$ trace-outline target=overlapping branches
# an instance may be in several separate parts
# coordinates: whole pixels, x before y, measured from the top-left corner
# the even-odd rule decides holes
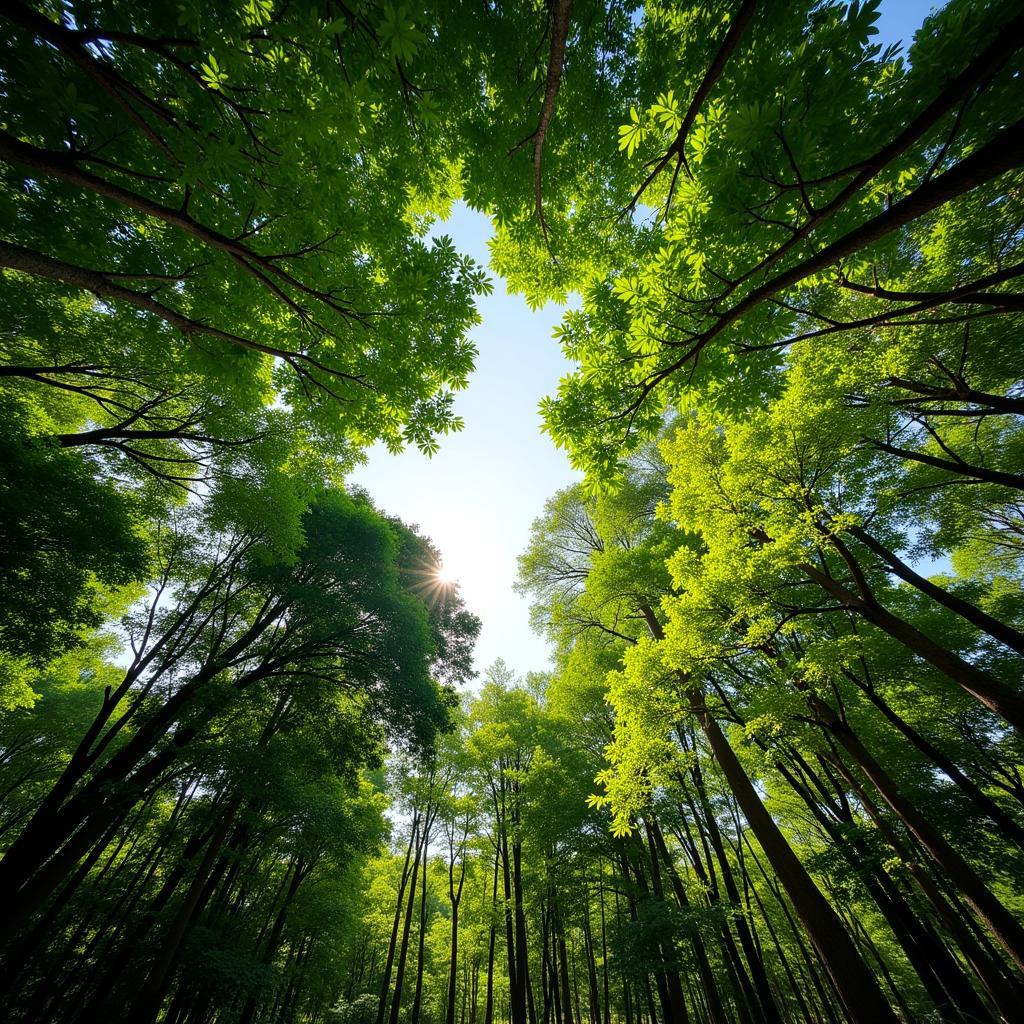
[[[636,396],[624,408],[611,416],[608,420],[626,420],[629,425],[655,389],[670,377],[687,368],[692,372],[705,348],[732,326],[764,303],[811,277],[836,265],[946,204],[1019,167],[1024,163],[1024,122],[1019,120],[1006,127],[940,175],[925,180],[901,199],[810,255],[753,288],[742,298],[721,311],[717,305],[740,284],[729,280],[723,293],[695,303],[695,309],[686,314],[696,326],[682,329],[683,340],[665,342],[666,348],[683,350],[681,355],[632,386]],[[941,305],[946,299],[932,295],[924,308]],[[774,262],[788,246],[788,241],[772,255],[770,262]],[[966,292],[954,298],[966,299]]]
[[[624,216],[635,211],[638,203],[655,179],[675,160],[675,164],[664,207],[665,217],[669,212],[679,173],[683,169],[690,173],[686,163],[685,152],[688,137],[705,101],[722,75],[728,62],[738,48],[740,41],[758,6],[758,0],[742,0],[730,22],[729,29],[706,72],[694,93],[675,138],[663,156],[655,161],[652,169],[633,195],[619,216]]]

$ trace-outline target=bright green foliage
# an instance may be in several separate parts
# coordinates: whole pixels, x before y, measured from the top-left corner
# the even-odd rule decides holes
[[[115,587],[144,575],[140,520],[229,479],[254,479],[284,491],[335,484],[371,442],[434,452],[440,435],[460,427],[451,396],[467,382],[476,352],[466,333],[477,321],[473,298],[490,287],[483,272],[442,237],[428,238],[429,212],[445,211],[447,143],[422,130],[404,70],[421,38],[404,7],[335,18],[306,5],[278,10],[271,4],[144,6],[115,2],[76,8],[14,4],[6,11],[0,53],[5,83],[0,151],[2,394],[8,486],[19,498],[5,503],[5,588],[23,608],[4,630],[11,657],[57,653],[77,627],[98,621],[85,607],[95,582]],[[52,609],[50,624],[25,622],[43,607]],[[73,506],[89,509],[92,519],[67,522]],[[48,558],[67,567],[56,582]]]
[[[574,197],[572,228],[592,237],[573,245],[584,261],[566,283],[583,293],[583,310],[567,314],[560,336],[566,355],[581,364],[544,408],[549,431],[579,465],[598,476],[611,476],[622,453],[659,429],[666,409],[699,395],[725,413],[749,408],[777,389],[789,348],[818,346],[820,336],[862,337],[863,321],[884,322],[883,339],[904,324],[934,325],[958,347],[963,328],[945,327],[943,294],[952,287],[982,306],[992,302],[972,297],[1015,278],[1018,212],[1010,133],[1002,137],[1018,100],[1019,56],[1002,44],[1014,5],[953,2],[928,20],[905,58],[872,42],[877,4],[818,4],[811,10],[760,4],[681,142],[679,114],[702,81],[728,29],[730,5],[691,4],[652,12],[637,25],[635,74],[643,92],[635,100],[629,80],[619,99],[621,154],[602,153],[580,178],[559,178],[545,206],[554,239],[559,189]],[[974,173],[960,185],[960,165],[973,154]],[[654,209],[650,217],[629,216],[638,203]],[[591,202],[593,180],[602,181],[601,196]],[[656,84],[646,84],[651,65],[658,67]],[[565,294],[563,283],[546,294]]]
[[[114,3],[75,14],[76,32],[17,5],[3,58],[11,84],[5,113],[9,244],[36,252],[35,262],[10,254],[8,314],[19,329],[13,361],[37,366],[35,380],[49,368],[76,362],[109,366],[141,385],[152,372],[195,385],[197,410],[215,398],[257,409],[276,401],[289,407],[297,428],[331,439],[431,445],[432,436],[453,426],[449,391],[464,385],[474,354],[463,333],[475,320],[471,302],[485,280],[445,239],[425,241],[408,221],[408,195],[433,193],[427,139],[413,134],[395,66],[363,20],[326,21],[305,6],[275,16],[270,8],[150,7],[146,12]],[[88,350],[54,332],[53,316],[68,316],[77,296],[55,282],[91,291],[103,302],[105,346],[90,331]],[[77,280],[71,271],[47,272],[40,258],[97,273],[115,291]],[[403,7],[389,41],[406,55],[411,43]],[[24,273],[52,282],[44,289],[24,288]],[[40,60],[40,38],[47,41],[48,60]]]

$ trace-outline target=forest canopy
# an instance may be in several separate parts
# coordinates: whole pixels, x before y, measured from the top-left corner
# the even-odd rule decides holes
[[[0,15],[0,1004],[10,1022],[184,1024],[1014,1024],[1024,999],[1024,354],[1024,14],[1013,0],[948,0],[904,42],[879,42],[880,0],[508,0],[315,0],[10,0]],[[552,656],[529,673],[474,658],[481,627],[432,540],[351,480],[370,450],[441,452],[489,331],[479,308],[496,281],[532,306],[563,305],[555,339],[571,369],[541,405],[539,427],[580,475],[538,509],[514,582]],[[458,205],[490,222],[489,267],[460,251],[443,224]]]

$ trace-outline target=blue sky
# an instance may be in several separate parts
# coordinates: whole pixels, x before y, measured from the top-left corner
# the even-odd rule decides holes
[[[548,667],[546,644],[528,628],[528,603],[512,592],[518,555],[526,545],[531,523],[549,496],[575,479],[566,457],[541,432],[537,404],[554,389],[569,367],[551,336],[564,311],[554,304],[534,313],[520,296],[507,294],[502,280],[494,279],[494,293],[478,303],[482,322],[472,334],[480,353],[468,389],[456,396],[456,411],[465,421],[464,430],[442,440],[440,451],[430,460],[412,450],[394,457],[380,447],[371,451],[369,462],[350,477],[368,490],[379,507],[421,527],[444,554],[446,571],[459,581],[465,604],[484,621],[475,659],[480,671],[500,656],[519,673]],[[487,242],[491,232],[488,218],[461,205],[436,233],[449,233],[457,247],[483,264],[488,262]]]
[[[519,673],[550,667],[547,646],[528,626],[528,603],[513,592],[517,557],[527,543],[530,525],[549,496],[577,478],[565,457],[540,430],[539,399],[553,392],[569,367],[551,333],[564,311],[554,305],[532,312],[521,297],[507,294],[502,280],[495,279],[495,293],[479,302],[482,322],[472,334],[480,353],[468,390],[456,396],[456,410],[466,423],[462,432],[443,439],[440,452],[430,460],[412,450],[394,457],[381,447],[371,450],[368,463],[353,474],[350,480],[365,487],[382,509],[420,527],[444,554],[446,572],[458,580],[467,606],[482,619],[483,626],[475,658],[480,671],[500,656]],[[487,265],[490,226],[485,216],[460,205],[435,234],[449,233],[458,249]],[[928,0],[882,0],[878,41],[908,40],[935,4]]]

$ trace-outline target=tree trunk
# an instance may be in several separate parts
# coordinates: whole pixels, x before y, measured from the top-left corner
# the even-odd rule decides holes
[[[748,920],[741,911],[741,898],[722,838],[721,832],[708,796],[699,762],[695,760],[691,772],[706,826],[707,835],[720,867],[723,882],[730,904],[740,911],[735,917],[734,924],[749,970],[753,991],[745,990],[753,1012],[766,1024],[780,1024],[780,1013],[770,987],[762,956],[756,945]],[[741,983],[748,979],[741,963],[739,967]]]
[[[877,806],[840,758],[836,758],[836,766],[853,791],[882,835],[904,862],[909,872],[962,952],[996,1007],[1007,1021],[1014,1020],[1024,995],[1024,988],[1016,976],[1008,977],[1004,964],[990,957],[988,953],[975,939],[966,921],[962,909],[949,902],[882,815]]]
[[[932,582],[919,574],[896,554],[861,527],[851,526],[849,533],[880,558],[894,574],[944,607],[968,621],[978,629],[1020,654],[1024,655],[1024,633],[996,619],[980,608]]]
[[[611,1024],[611,1007],[608,962],[606,916],[605,899],[604,872],[602,868],[599,890],[599,897],[601,920],[602,974],[604,1012],[602,1024]]]
[[[893,709],[872,686],[866,684],[851,672],[851,677],[866,696],[891,724],[940,770],[949,777],[980,810],[995,823],[1003,834],[1024,851],[1024,828],[994,800],[990,797],[949,758],[922,735]]]
[[[595,953],[593,945],[593,938],[590,920],[589,892],[585,904],[583,918],[584,954],[586,959],[588,987],[588,1013],[590,1024],[601,1024],[601,1002],[599,993]]]
[[[703,940],[698,932],[691,941],[709,1017],[712,1024],[727,1024],[724,1008],[722,1004],[716,981]],[[677,902],[684,911],[689,909],[690,905],[680,877],[675,867],[656,817],[651,815],[648,825],[649,831],[649,839],[660,856],[670,879]]]
[[[421,859],[425,857],[427,850],[427,835],[429,828],[429,805],[423,816],[423,830],[419,840],[416,844],[412,871],[409,885],[407,902],[395,978],[394,991],[391,1004],[389,1019],[390,1024],[398,1024],[402,994],[416,894],[416,886]]]
[[[419,1020],[422,1001],[422,994],[424,970],[424,957],[427,916],[426,910],[427,898],[429,857],[429,846],[424,849],[421,890],[418,941],[416,981],[414,993],[414,999],[409,1018],[410,1024],[419,1024]]]
[[[983,1022],[991,1018],[957,961],[939,937],[906,901],[885,870],[879,866],[870,871],[863,871],[863,865],[872,863],[871,851],[860,840],[856,832],[843,832],[839,826],[853,823],[853,815],[845,798],[838,805],[828,802],[829,813],[825,812],[814,797],[783,762],[776,765],[784,777],[854,868],[861,870],[864,883],[932,1000],[945,1019],[969,1022]],[[798,754],[792,754],[806,774],[812,770]],[[824,794],[824,785],[819,779],[818,788]]]
[[[867,600],[851,592],[841,583],[809,563],[802,563],[799,567],[804,574],[845,607],[859,614],[867,621],[898,641],[913,653],[937,669],[995,714],[1002,718],[1019,732],[1024,733],[1024,697],[1002,682],[931,639],[911,624],[892,613],[873,600]]]
[[[417,843],[420,820],[418,808],[414,812],[410,830],[410,837],[403,865],[393,921],[380,990],[376,1024],[383,1024],[388,1004],[388,997],[400,923],[404,893],[409,879],[409,865],[414,847]]]
[[[744,815],[792,902],[817,951],[822,963],[835,985],[854,1024],[897,1024],[897,1018],[881,991],[873,974],[867,968],[837,915],[821,894],[770,815],[706,704],[701,691],[693,691],[696,714],[714,755]]]
[[[501,857],[500,843],[496,839],[495,859],[493,873],[491,916],[489,931],[487,976],[486,985],[484,1024],[493,1024],[494,1012],[494,989],[493,985],[497,930],[495,918],[497,906],[498,872],[499,861]]]
[[[925,818],[901,792],[889,775],[867,750],[847,724],[841,721],[833,710],[817,698],[812,703],[815,713],[825,717],[824,727],[836,737],[893,811],[960,892],[1000,945],[1005,949],[1019,969],[1024,970],[1024,928],[990,891],[967,862]]]
[[[519,796],[517,783],[514,795],[512,857],[516,960],[516,982],[514,1006],[514,1014],[518,1014],[518,1018],[514,1020],[514,1024],[526,1024],[528,1007],[527,1003],[529,983],[528,951],[522,878],[522,852],[518,806]]]
[[[242,802],[240,797],[234,797],[224,809],[180,907],[166,933],[156,960],[152,966],[142,987],[134,1002],[127,1019],[135,1024],[148,1024],[155,1020],[166,991],[166,981],[183,939],[199,903],[200,895],[208,880],[213,867]]]
[[[451,865],[449,871],[449,889],[451,908],[451,926],[450,961],[446,1015],[446,1024],[455,1024],[456,985],[458,957],[458,924],[459,908],[465,876],[465,865],[463,861],[458,888],[454,887]]]
[[[561,985],[561,998],[563,1010],[563,1024],[573,1024],[573,1017],[572,1002],[570,994],[570,980],[564,929],[560,910],[555,903],[552,910]]]

